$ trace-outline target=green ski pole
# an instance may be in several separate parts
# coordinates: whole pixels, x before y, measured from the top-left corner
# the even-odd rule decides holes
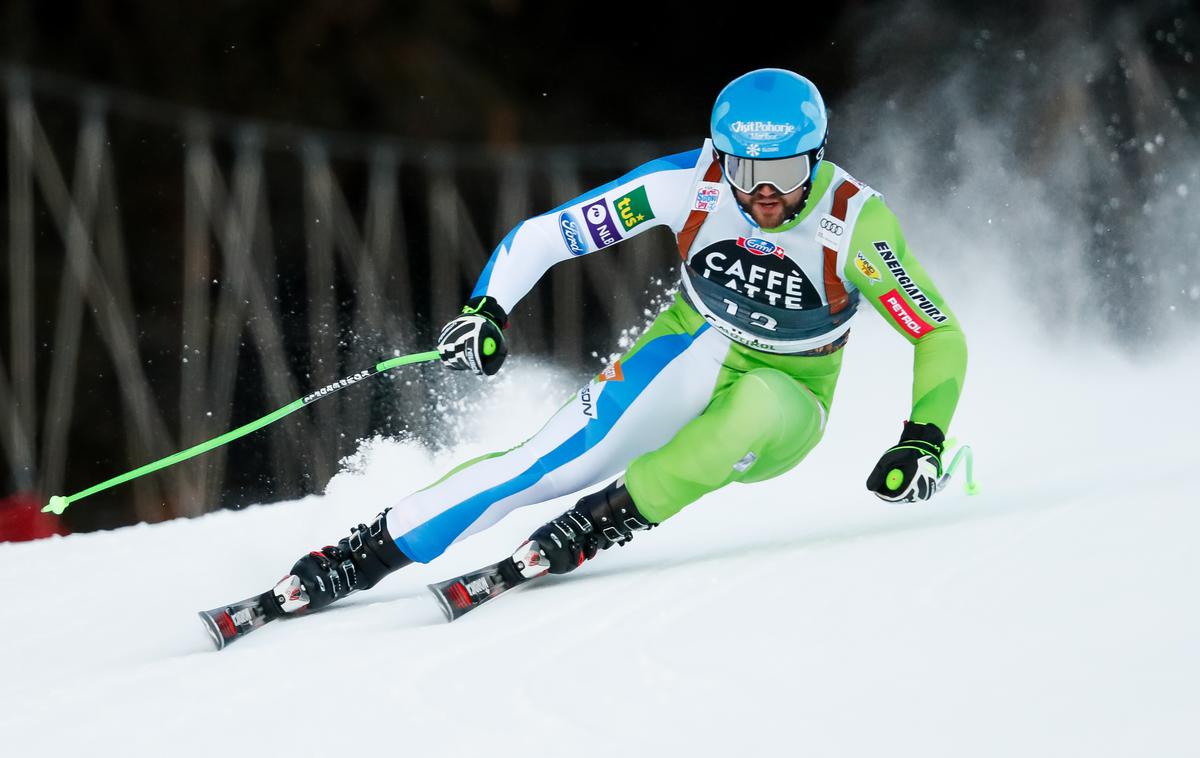
[[[963,445],[957,450],[948,466],[946,466],[945,473],[939,478],[936,489],[940,490],[946,486],[958,467],[961,461],[965,461],[965,467],[966,471],[964,488],[967,495],[973,495],[978,494],[979,488],[974,478],[973,471],[973,451],[969,445]],[[954,439],[948,441],[946,445],[947,450],[955,444]]]
[[[69,496],[52,496],[42,511],[61,515],[70,504],[102,491],[194,457],[254,432],[316,401],[365,379],[401,366],[435,360],[440,355],[436,350],[402,356],[387,360],[327,385],[261,418],[230,431],[217,437],[93,486]]]

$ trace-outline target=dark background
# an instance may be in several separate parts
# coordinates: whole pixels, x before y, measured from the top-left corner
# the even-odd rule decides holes
[[[662,139],[703,133],[714,88],[746,70],[770,63],[800,67],[835,99],[854,76],[855,17],[870,10],[871,3],[835,3],[816,11],[794,3],[759,12],[719,4],[522,2],[242,2],[180,3],[89,1],[72,2],[8,2],[2,11],[3,58],[168,101],[231,114],[347,131],[394,134],[412,140],[499,144]]]
[[[29,78],[50,138],[70,156],[82,103],[97,87],[109,96],[126,233],[138,257],[132,273],[139,320],[150,372],[168,398],[177,392],[179,294],[175,282],[182,223],[179,118],[193,109],[209,113],[217,130],[231,139],[249,123],[260,127],[279,154],[294,154],[303,130],[321,135],[344,158],[347,183],[364,169],[348,161],[380,140],[391,140],[420,155],[446,147],[463,153],[575,146],[587,150],[612,143],[647,143],[647,159],[660,147],[692,148],[706,135],[710,102],[728,80],[755,67],[778,66],[803,72],[820,86],[832,113],[831,157],[843,163],[872,143],[875,116],[883,109],[952,164],[957,151],[954,120],[904,120],[907,103],[929,102],[935,85],[973,71],[969,96],[935,102],[935,112],[970,106],[972,119],[999,124],[994,158],[999,168],[1026,167],[1080,134],[1060,93],[1071,88],[1084,92],[1101,114],[1082,164],[1097,199],[1085,207],[1101,271],[1119,269],[1134,283],[1147,275],[1126,259],[1129,216],[1145,186],[1163,182],[1160,169],[1146,165],[1143,144],[1159,119],[1191,131],[1200,94],[1195,60],[1199,12],[1187,2],[934,3],[854,2],[818,4],[479,2],[58,2],[17,0],[0,5],[0,64]],[[79,400],[97,413],[72,434],[70,492],[132,466],[117,452],[100,409],[114,392],[110,370],[80,374]],[[235,506],[297,492],[280,486],[261,450],[239,442],[223,505]],[[302,244],[299,218],[274,229],[281,252],[278,291],[303,314],[303,272],[289,268],[286,251]],[[146,519],[112,497],[69,512],[70,528],[84,530]],[[1135,344],[1153,323],[1132,296],[1110,319],[1118,337]],[[254,388],[256,367],[247,365],[233,418],[245,420],[272,410]],[[1162,91],[1147,95],[1133,86],[1129,57],[1132,43],[1155,70]],[[1096,58],[1084,77],[1054,66],[1072,43]],[[473,195],[470,174],[460,175],[472,213],[496,204],[481,184]],[[611,327],[603,323],[581,354],[611,347]],[[421,300],[425,335],[446,317]],[[52,303],[58,280],[39,271],[39,287]],[[544,187],[534,197],[547,208],[565,200]],[[598,160],[595,184],[619,173]],[[406,202],[424,203],[420,188],[407,187]],[[272,202],[299,207],[299,201],[277,191]],[[10,475],[0,482],[0,496],[18,488]],[[1030,108],[1013,119],[1012,96]],[[296,171],[276,156],[275,175]],[[325,483],[309,481],[301,491],[319,491]],[[1150,97],[1162,113],[1144,110]],[[51,250],[62,243],[45,232]]]

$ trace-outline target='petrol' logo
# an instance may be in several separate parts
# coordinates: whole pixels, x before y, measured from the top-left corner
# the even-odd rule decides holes
[[[932,326],[920,318],[914,310],[910,308],[897,289],[893,289],[880,297],[880,301],[887,309],[892,318],[908,333],[916,339],[920,339],[932,330]]]

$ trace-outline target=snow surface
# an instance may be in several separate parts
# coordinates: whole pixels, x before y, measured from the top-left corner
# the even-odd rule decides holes
[[[861,485],[878,454],[893,441],[908,405],[908,347],[871,312],[860,315],[824,442],[801,467],[767,484],[731,487],[691,506],[670,523],[564,577],[550,577],[448,625],[423,586],[505,556],[537,526],[574,502],[568,497],[521,511],[427,566],[408,567],[378,587],[306,619],[273,624],[219,653],[213,650],[194,612],[265,590],[308,548],[326,543],[467,455],[508,445],[534,430],[579,380],[518,359],[496,384],[476,441],[435,457],[414,443],[374,440],[332,481],[325,496],[178,521],[0,547],[6,599],[0,634],[0,743],[5,755],[202,755],[260,750],[289,755],[448,755],[1200,756],[1200,638],[1197,463],[1196,343],[1179,343],[1166,357],[1138,356],[1065,338],[1048,345],[1038,324],[995,316],[1006,297],[980,287],[958,303],[973,351],[968,386],[952,431],[974,447],[982,493],[968,499],[958,482],[929,503],[897,506],[876,501]]]

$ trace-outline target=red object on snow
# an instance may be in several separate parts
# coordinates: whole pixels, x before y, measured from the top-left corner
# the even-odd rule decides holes
[[[42,538],[57,534],[64,535],[69,534],[60,517],[50,513],[41,513],[43,503],[32,493],[17,493],[0,500],[0,542],[13,541],[28,541]]]

